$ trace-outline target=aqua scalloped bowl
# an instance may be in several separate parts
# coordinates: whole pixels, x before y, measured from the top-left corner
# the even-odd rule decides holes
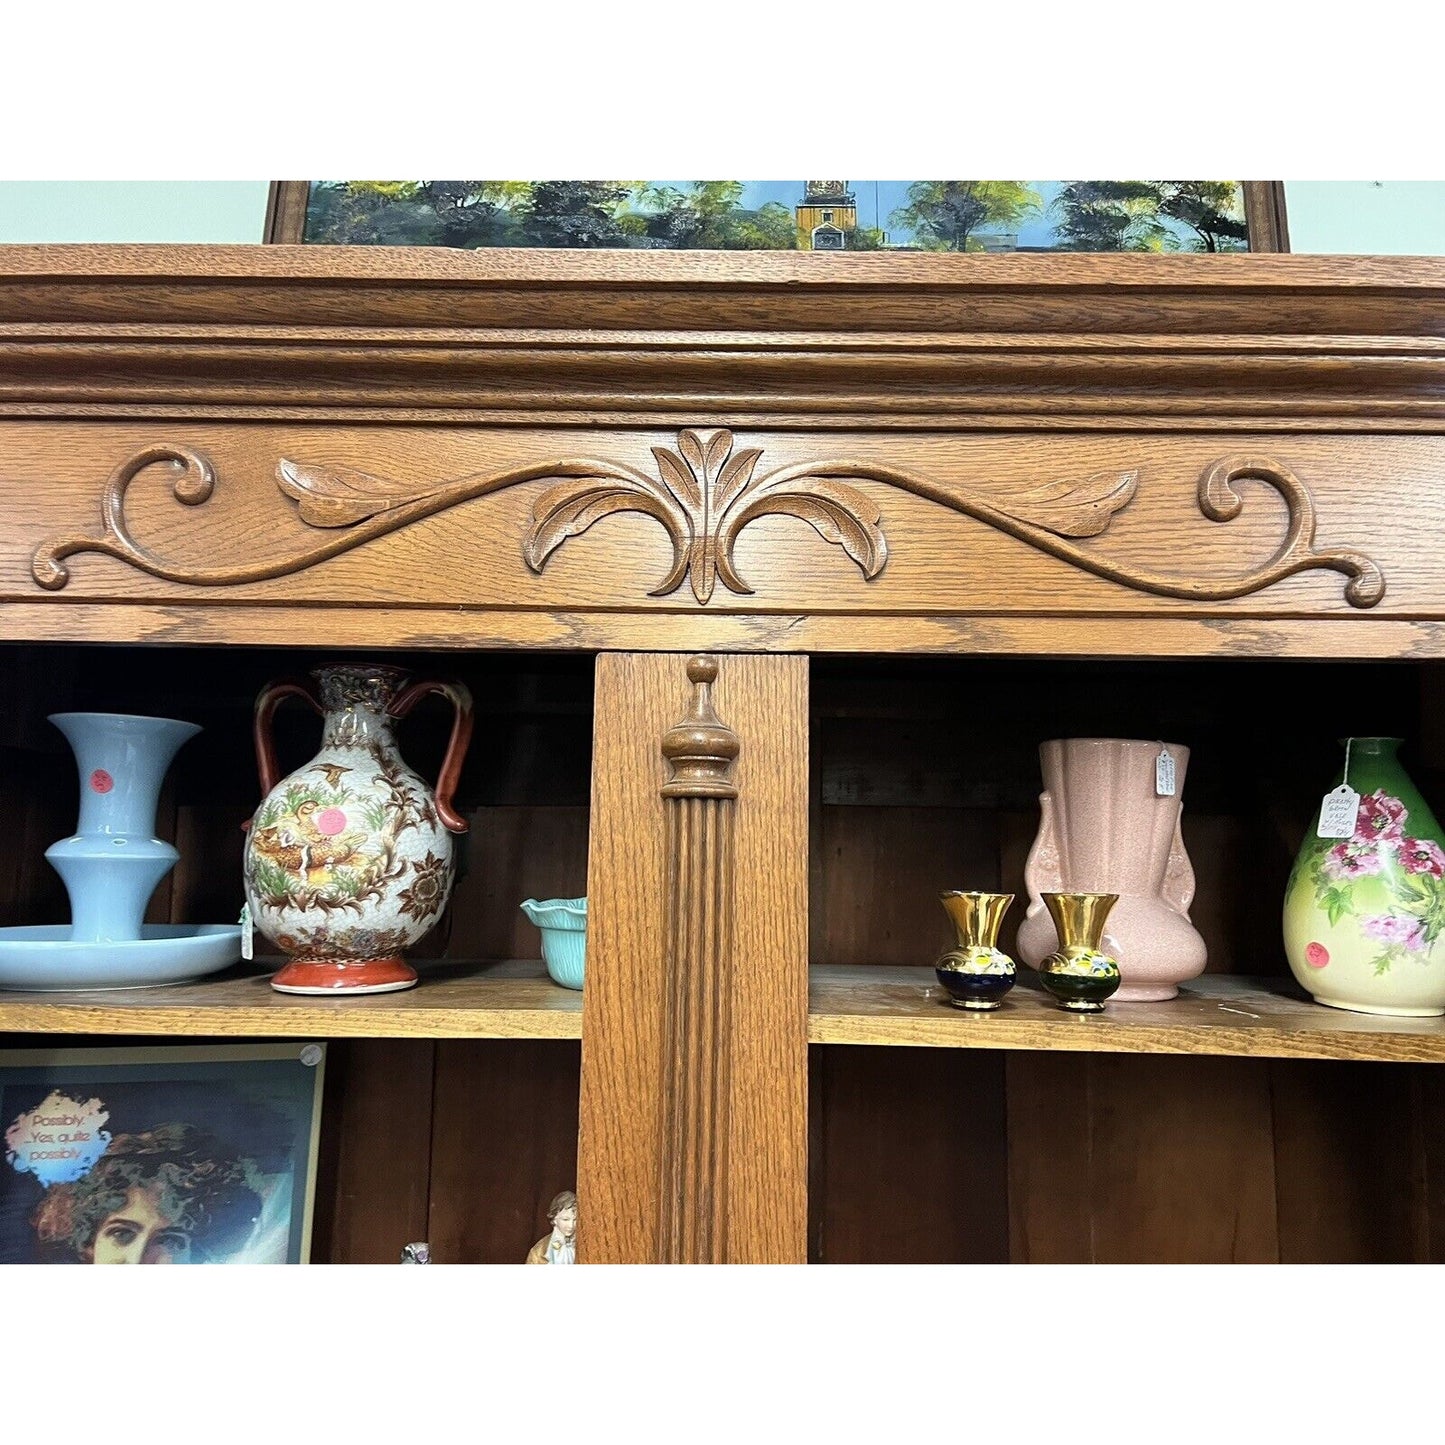
[[[527,900],[520,905],[521,909],[539,929],[543,959],[550,978],[559,985],[576,990],[583,989],[585,958],[587,901],[585,897],[576,899]]]

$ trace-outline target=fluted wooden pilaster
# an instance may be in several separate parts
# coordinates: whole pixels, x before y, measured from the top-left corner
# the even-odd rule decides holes
[[[599,659],[589,873],[589,924],[579,1168],[580,1257],[585,1260],[684,1262],[802,1261],[806,1246],[807,659],[800,657],[602,655]]]
[[[734,864],[733,837],[737,788],[733,775],[740,744],[735,733],[718,719],[710,695],[719,670],[715,658],[698,656],[687,663],[687,677],[694,691],[687,717],[664,736],[661,749],[671,775],[660,791],[666,801],[668,873],[664,1010],[665,1088],[663,1098],[663,1135],[674,1146],[664,1154],[659,1185],[659,1241],[664,1262],[722,1262],[726,1257],[726,1196],[729,1068],[731,1060],[730,1007],[733,960]]]

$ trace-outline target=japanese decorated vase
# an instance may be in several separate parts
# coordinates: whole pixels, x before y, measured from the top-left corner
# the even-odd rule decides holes
[[[256,702],[255,739],[263,800],[251,823],[244,856],[244,882],[252,924],[289,960],[271,981],[278,991],[309,994],[372,993],[409,988],[418,978],[403,954],[438,922],[455,881],[452,835],[468,827],[452,804],[472,726],[471,696],[460,683],[412,681],[399,669],[367,663],[321,667],[306,680],[284,680],[264,687]],[[393,728],[425,695],[438,692],[453,703],[456,719],[435,791],[404,763],[397,748]],[[310,762],[279,782],[270,722],[278,703],[293,695],[310,704],[324,719],[322,748]]]
[[[1347,774],[1337,776],[1359,794],[1359,808],[1350,837],[1319,838],[1317,813],[1312,816],[1286,890],[1283,914],[1284,945],[1294,977],[1319,1003],[1338,1008],[1385,1015],[1434,1016],[1445,1011],[1445,834],[1396,758],[1399,738],[1350,738]]]
[[[1078,738],[1042,742],[1039,753],[1045,789],[1040,798],[1040,826],[1024,870],[1030,901],[1016,940],[1019,957],[1035,969],[1065,943],[1044,898],[1047,893],[1117,894],[1102,940],[1103,952],[1116,961],[1122,977],[1116,996],[1119,1002],[1159,1001],[1176,997],[1180,984],[1204,972],[1207,947],[1188,916],[1196,882],[1181,832],[1182,798],[1190,751],[1181,744],[1111,738]],[[1160,792],[1160,777],[1172,778],[1172,791]]]

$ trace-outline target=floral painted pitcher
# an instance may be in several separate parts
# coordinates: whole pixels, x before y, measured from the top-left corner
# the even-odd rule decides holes
[[[1396,758],[1399,738],[1349,738],[1346,770],[1340,777],[1358,796],[1358,809],[1339,826],[1348,836],[1320,837],[1318,816],[1313,816],[1286,889],[1283,923],[1286,951],[1294,976],[1322,1004],[1369,1013],[1404,1015],[1441,1015],[1445,1008],[1445,834]]]
[[[437,923],[454,883],[452,834],[467,830],[452,804],[472,727],[472,697],[460,682],[408,681],[400,669],[372,664],[343,664],[315,670],[315,687],[303,680],[276,681],[262,690],[255,706],[255,742],[264,800],[251,822],[244,858],[244,882],[250,916],[257,930],[290,959],[271,981],[279,992],[314,994],[386,992],[411,987],[418,975],[402,955]],[[430,693],[441,693],[454,704],[455,720],[435,793],[401,760],[392,726]],[[291,696],[302,698],[324,717],[323,748],[309,763],[278,783],[270,720],[280,702]]]

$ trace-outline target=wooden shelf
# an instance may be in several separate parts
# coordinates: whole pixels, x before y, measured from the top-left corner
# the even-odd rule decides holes
[[[540,960],[496,962],[417,962],[422,984],[408,991],[340,999],[279,994],[269,987],[269,973],[239,972],[188,985],[97,992],[41,993],[0,992],[0,1031],[68,1034],[282,1037],[305,1036],[320,1038],[377,1037],[581,1039],[582,993],[551,983]]]
[[[1218,974],[1205,976],[1182,988],[1179,998],[1161,1003],[1110,1004],[1102,1015],[1072,1015],[1057,1008],[1031,975],[1022,978],[997,1012],[972,1014],[952,1007],[929,967],[815,966],[810,971],[809,1039],[811,1043],[1162,1054],[1185,1054],[1430,1063],[1445,1062],[1445,1018],[1388,1018],[1316,1006],[1286,981]]]

